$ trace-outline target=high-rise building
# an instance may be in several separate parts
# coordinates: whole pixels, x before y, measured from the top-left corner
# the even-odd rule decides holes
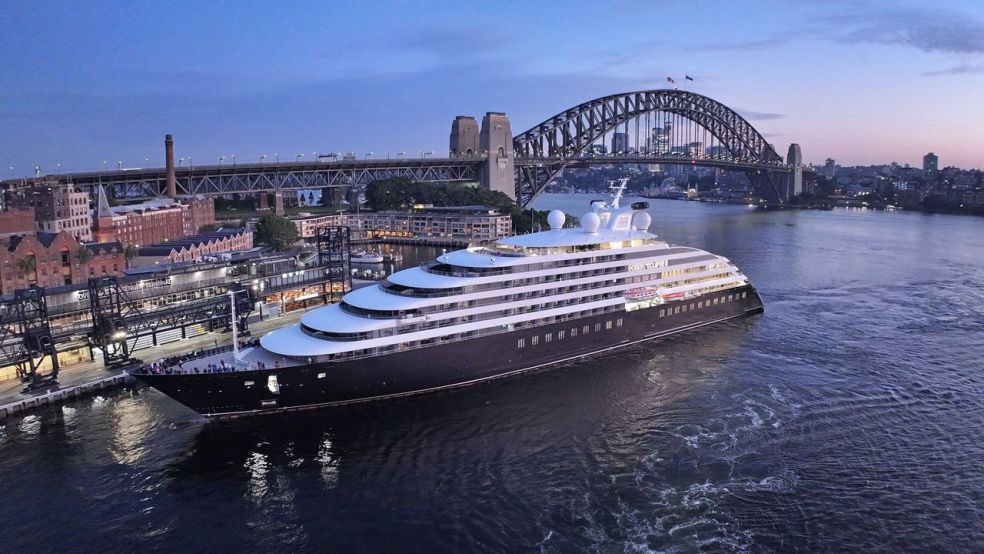
[[[655,128],[653,131],[653,150],[655,154],[664,155],[670,152],[671,147],[672,123],[670,122],[666,122],[663,128]]]
[[[612,136],[612,151],[615,155],[628,153],[629,145],[628,134],[623,132],[615,132]]]
[[[835,160],[831,158],[827,158],[825,161],[824,170],[824,175],[829,179],[834,178],[836,173],[836,165]]]
[[[938,156],[931,152],[923,156],[923,172],[929,173],[938,171]]]

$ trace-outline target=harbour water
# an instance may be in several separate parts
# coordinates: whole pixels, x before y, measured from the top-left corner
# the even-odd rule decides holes
[[[766,304],[765,314],[548,371],[456,391],[375,404],[224,422],[206,422],[157,392],[138,386],[7,421],[0,426],[0,544],[5,552],[106,550],[522,552],[619,551],[980,551],[984,541],[984,218],[850,210],[759,212],[741,206],[650,200],[655,232],[673,243],[696,246],[732,258],[757,286]],[[547,195],[537,201],[539,209],[558,207],[578,216],[587,209],[588,195]]]

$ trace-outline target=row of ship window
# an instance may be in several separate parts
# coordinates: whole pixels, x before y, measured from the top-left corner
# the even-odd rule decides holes
[[[455,309],[471,307],[574,292],[615,285],[645,282],[667,277],[666,273],[658,272],[629,278],[610,279],[577,285],[564,286],[470,301],[466,303],[451,303],[429,307],[431,312],[439,312]],[[410,288],[384,281],[380,288],[387,292],[415,297],[449,296],[482,290],[483,285],[467,291],[462,288],[448,289],[444,292],[438,293],[439,289],[430,289]],[[374,317],[387,318],[423,315],[421,310],[399,311],[387,311],[358,308],[343,302],[342,309],[354,315],[370,318]],[[716,279],[726,278],[731,274],[725,271],[721,273],[676,281],[664,284],[665,288],[671,288]],[[528,279],[512,281],[511,287],[496,286],[496,288],[509,288],[564,280],[551,277],[543,279]],[[712,264],[707,266],[699,266],[686,270],[686,275],[726,267],[726,264]],[[601,270],[591,276],[601,275],[615,272],[613,267],[613,271]],[[573,273],[569,278],[575,278]]]
[[[372,331],[360,333],[334,333],[321,331],[303,326],[305,333],[325,340],[352,341],[407,333],[520,314],[596,301],[611,299],[622,293],[609,292],[600,294],[555,301],[550,301],[523,307],[510,308],[456,318],[438,319],[421,323],[417,322],[401,326],[395,330]],[[365,317],[374,317],[367,310],[348,305],[343,301],[340,306],[345,311]],[[566,287],[566,289],[587,290],[616,284],[617,280],[587,284],[577,287]],[[504,302],[540,297],[540,291],[508,296],[500,300]],[[675,282],[672,286],[676,286],[725,277],[728,274],[717,274],[701,278]],[[480,301],[471,301],[462,306],[455,304],[442,306],[440,312],[460,308],[465,308],[489,303]],[[383,318],[398,317],[399,312],[381,312],[374,315]],[[703,308],[704,300],[695,304],[691,303],[689,310]],[[571,292],[564,288],[555,289],[558,293]],[[706,300],[707,305],[711,305],[712,300]],[[682,310],[687,312],[687,307],[683,305]],[[544,298],[549,299],[551,295],[547,294]],[[722,285],[722,289],[731,285]],[[411,315],[420,315],[419,312]]]
[[[539,277],[532,277],[447,289],[432,289],[420,287],[405,287],[386,280],[380,285],[383,290],[392,294],[415,297],[425,297],[447,296],[470,292],[476,292],[588,277],[607,274],[619,273],[630,270],[628,265]],[[563,262],[556,264],[538,264],[506,268],[487,267],[483,268],[467,268],[445,264],[433,264],[421,267],[426,272],[442,275],[465,276],[491,276],[512,273],[519,275],[528,271],[566,267],[580,264]],[[672,265],[717,259],[713,254],[659,261]],[[641,253],[636,256],[629,255],[605,256],[612,259],[598,261],[614,261],[638,257],[651,257],[653,253]],[[692,272],[692,270],[674,270]],[[665,276],[673,275],[677,273],[669,273]]]
[[[577,319],[621,310],[621,306],[608,306],[573,313],[547,317],[511,325],[505,325],[459,333],[455,333],[433,338],[386,345],[373,348],[362,349],[328,355],[318,361],[331,361],[355,359],[415,349],[443,343],[452,342],[513,331],[526,328],[535,328],[559,322]],[[286,357],[302,362],[306,361],[306,356]]]
[[[595,323],[593,327],[594,332],[601,332],[603,328],[609,330],[623,326],[623,318],[616,318],[618,319],[606,321],[603,326],[601,322]],[[565,330],[558,331],[556,334],[556,340],[560,341],[569,338],[573,339],[577,337],[580,329],[576,326],[571,328],[569,332]],[[542,334],[543,343],[551,343],[554,339],[554,332]],[[540,344],[541,335],[535,335],[530,338],[529,346],[536,346]],[[592,330],[592,325],[582,325],[580,331],[581,336],[588,335]],[[526,337],[517,339],[517,348],[525,348],[527,344]]]
[[[692,302],[688,304],[685,303],[674,307],[665,308],[659,310],[659,317],[662,317],[712,306],[746,298],[748,292],[739,293],[718,297],[704,301]]]

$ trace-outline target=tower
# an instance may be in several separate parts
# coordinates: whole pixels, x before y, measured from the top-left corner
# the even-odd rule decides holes
[[[787,189],[787,197],[791,198],[801,194],[803,190],[802,183],[802,156],[800,146],[795,143],[791,143],[788,149],[786,161],[787,165],[791,166],[791,171],[789,175]]]
[[[477,122],[474,117],[466,116],[457,116],[452,124],[450,138],[449,157],[453,158],[466,157],[464,158],[477,157],[480,151],[479,128]]]
[[[176,183],[173,148],[173,140],[171,135],[167,134],[165,138],[165,157],[166,179],[166,193],[169,198],[173,198],[177,196],[176,187]]]
[[[504,193],[512,199],[516,200],[515,184],[513,140],[508,116],[504,113],[498,112],[488,112],[483,118],[480,135],[480,151],[486,158],[482,174],[482,185],[487,189]]]

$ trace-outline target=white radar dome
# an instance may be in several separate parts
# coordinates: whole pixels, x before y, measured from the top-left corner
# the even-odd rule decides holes
[[[547,221],[551,230],[555,230],[563,228],[564,224],[566,220],[566,214],[562,210],[556,209],[549,212],[547,219]]]
[[[638,230],[645,231],[650,227],[652,220],[651,216],[646,212],[637,212],[633,218],[634,227]]]
[[[600,217],[594,212],[587,212],[581,218],[581,225],[583,230],[587,233],[597,233],[601,223]]]

